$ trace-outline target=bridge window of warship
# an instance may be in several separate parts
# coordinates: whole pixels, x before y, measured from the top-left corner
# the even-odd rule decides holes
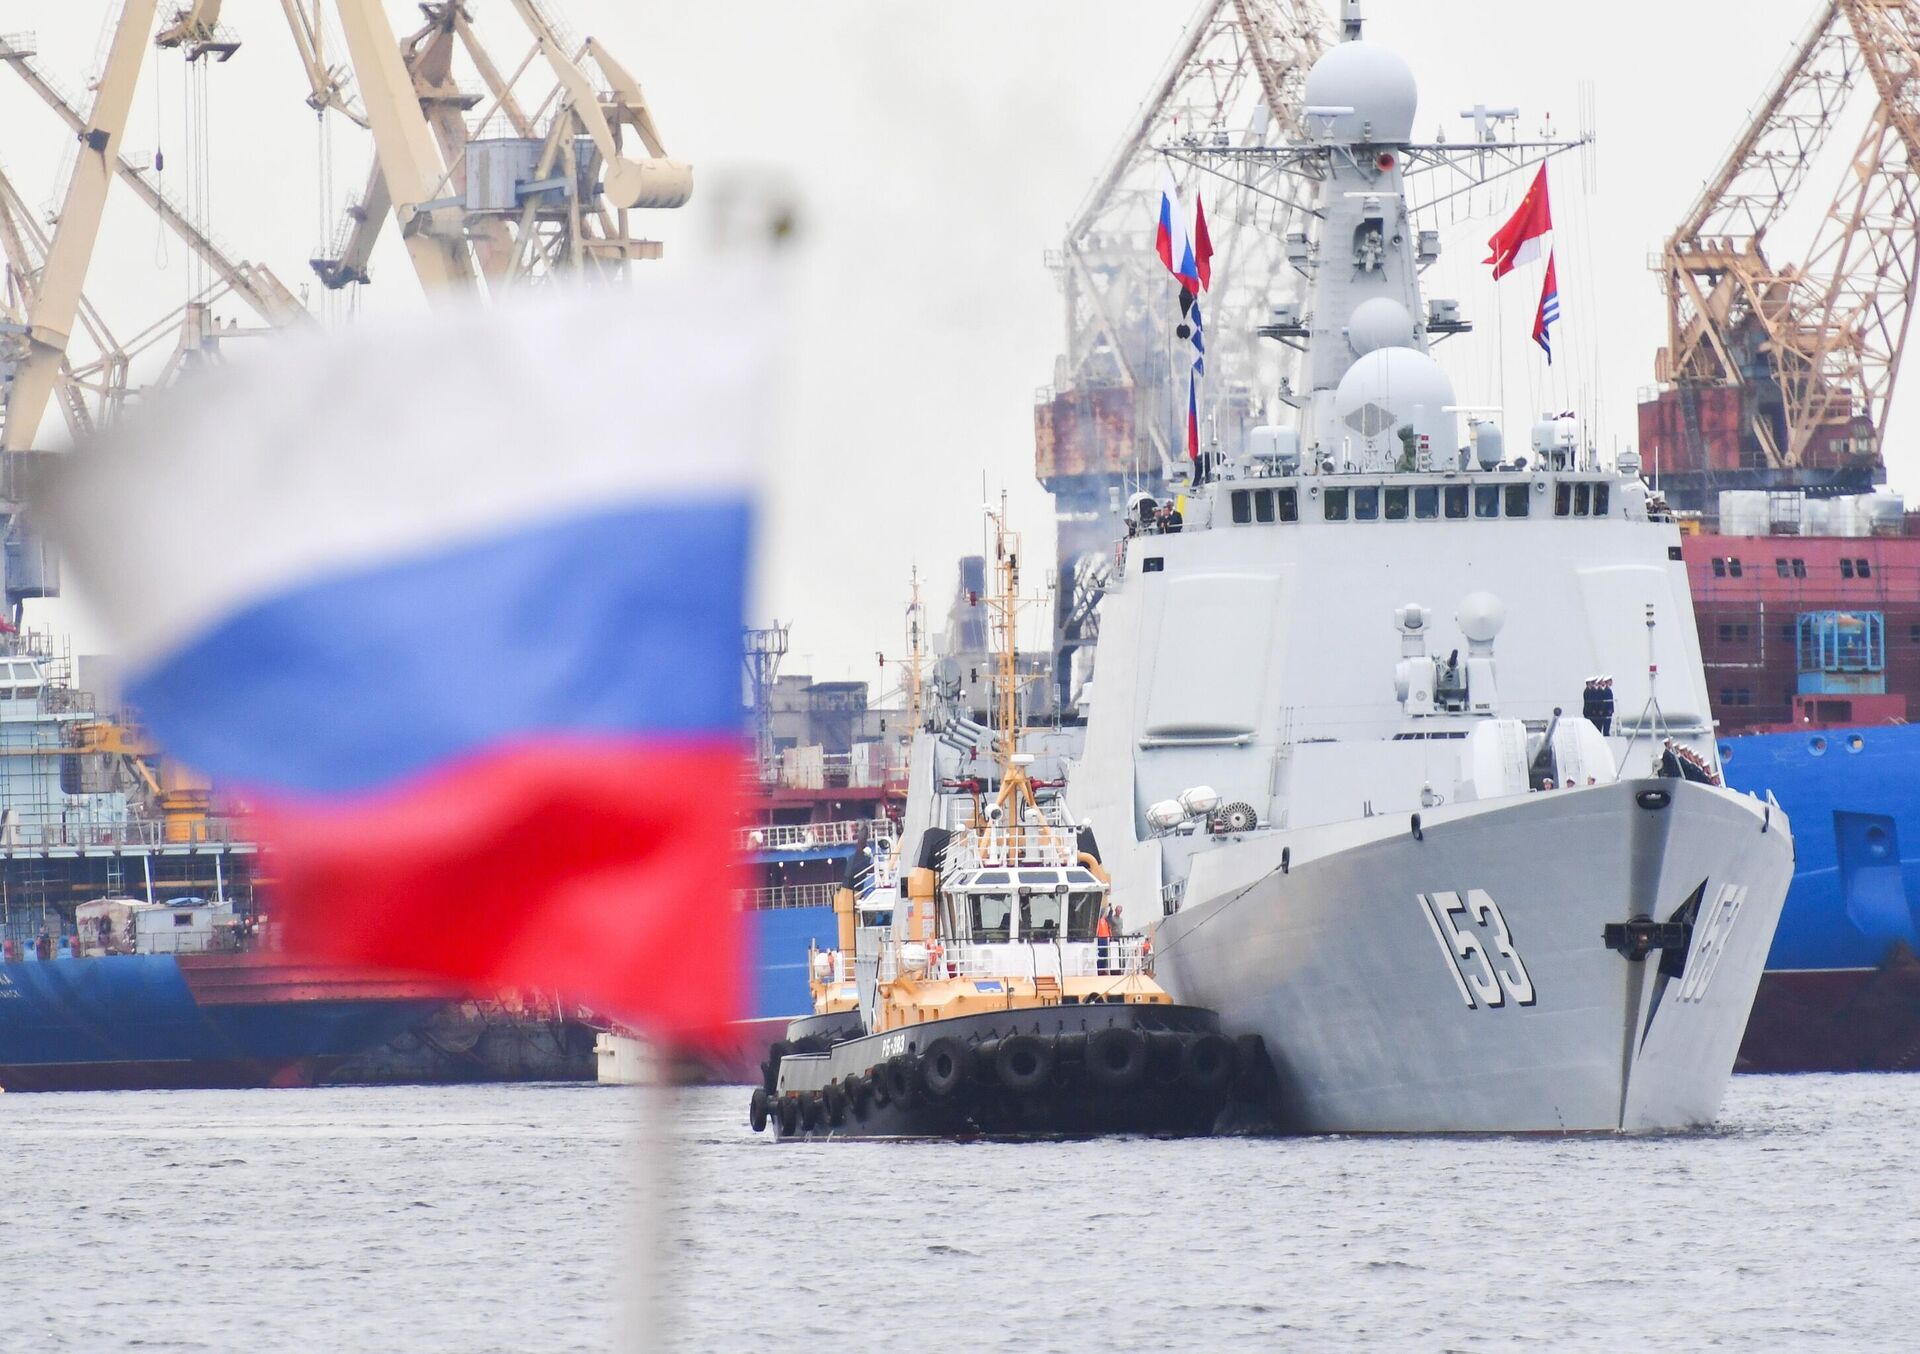
[[[1297,492],[1293,487],[1276,490],[1236,490],[1230,496],[1231,520],[1237,524],[1257,523],[1268,524],[1278,521],[1288,523],[1298,521]]]
[[[1444,488],[1444,514],[1447,519],[1465,519],[1468,515],[1469,493],[1468,487],[1464,485],[1451,485]]]

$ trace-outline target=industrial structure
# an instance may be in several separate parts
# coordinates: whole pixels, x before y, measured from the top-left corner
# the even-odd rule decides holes
[[[282,11],[307,79],[302,99],[324,123],[329,118],[371,133],[371,169],[334,238],[310,262],[318,281],[331,290],[370,282],[374,244],[391,219],[425,288],[499,288],[560,271],[618,272],[630,260],[659,257],[661,245],[637,233],[636,210],[681,206],[691,194],[691,167],[670,158],[637,80],[597,40],[576,38],[537,0],[510,3],[532,42],[511,60],[502,60],[483,43],[465,2],[423,3],[421,27],[401,40],[379,0],[335,0],[339,36],[332,37],[323,0],[283,0]],[[312,321],[302,299],[264,265],[233,256],[216,242],[208,206],[204,88],[209,67],[243,56],[241,36],[222,24],[222,0],[194,0],[173,11],[156,34],[157,0],[124,0],[86,107],[42,67],[31,34],[0,36],[0,57],[79,142],[57,213],[45,229],[25,210],[19,189],[0,173],[0,236],[7,272],[0,293],[0,449],[22,453],[39,445],[46,411],[58,407],[70,435],[81,437],[110,420],[139,385],[160,385],[193,360],[215,358],[224,340]],[[194,291],[182,308],[122,342],[83,293],[114,180],[119,179],[186,245],[196,270]],[[164,147],[142,164],[121,148],[149,45],[180,54],[198,91],[196,122],[187,127],[186,202],[164,186]],[[212,307],[230,296],[251,310],[255,325],[217,324]],[[174,346],[159,368],[133,375],[139,356],[171,339]]]
[[[1797,490],[1818,495],[1865,493],[1886,478],[1879,448],[1912,314],[1920,234],[1912,167],[1920,152],[1920,4],[1907,0],[1825,0],[1728,154],[1663,250],[1659,264],[1668,300],[1669,333],[1655,365],[1660,392],[1640,406],[1640,451],[1674,507],[1714,510],[1718,490]],[[1817,219],[1810,233],[1795,230],[1808,216]]]
[[[1176,382],[1169,323],[1177,290],[1154,252],[1151,227],[1164,174],[1172,173],[1186,199],[1202,192],[1215,247],[1214,284],[1207,299],[1208,356],[1203,438],[1237,452],[1280,380],[1286,350],[1256,337],[1296,277],[1286,252],[1306,196],[1302,181],[1274,167],[1248,161],[1225,173],[1167,161],[1160,148],[1179,140],[1220,147],[1279,145],[1300,134],[1304,75],[1333,37],[1315,0],[1202,0],[1176,48],[1049,261],[1059,278],[1065,305],[1065,335],[1052,386],[1041,392],[1035,410],[1037,476],[1056,499],[1058,522],[1057,671],[1061,703],[1070,698],[1073,656],[1097,639],[1097,608],[1125,485],[1156,487],[1181,457],[1176,431],[1186,409],[1185,359]]]

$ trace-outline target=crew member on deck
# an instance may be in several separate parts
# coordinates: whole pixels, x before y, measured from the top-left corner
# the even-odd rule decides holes
[[[1097,972],[1102,975],[1109,973],[1109,948],[1110,940],[1114,933],[1113,914],[1110,901],[1105,901],[1102,905],[1096,924],[1095,931],[1097,942]]]

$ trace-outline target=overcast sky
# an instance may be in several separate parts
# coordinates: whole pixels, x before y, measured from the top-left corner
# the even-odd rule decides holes
[[[701,232],[699,187],[745,166],[787,173],[804,194],[804,278],[790,435],[778,450],[759,609],[795,623],[789,671],[871,678],[876,649],[897,650],[909,568],[917,562],[943,612],[955,556],[978,545],[981,492],[1008,488],[1035,561],[1051,543],[1050,502],[1033,481],[1032,404],[1061,345],[1061,301],[1044,261],[1192,13],[1185,0],[824,0],[681,4],[554,0],[576,31],[597,36],[641,79],[671,153],[695,163],[696,209],[655,215],[649,227],[668,247],[665,267],[688,266]],[[1598,107],[1594,184],[1571,157],[1554,168],[1562,313],[1558,364],[1550,373],[1527,337],[1538,292],[1537,270],[1492,289],[1479,265],[1486,236],[1520,193],[1515,185],[1475,195],[1471,214],[1440,221],[1449,255],[1428,277],[1430,294],[1457,296],[1479,332],[1441,347],[1464,404],[1504,403],[1518,440],[1533,413],[1570,406],[1592,411],[1603,446],[1633,441],[1633,403],[1650,383],[1665,310],[1648,261],[1696,194],[1810,16],[1809,0],[1585,5],[1484,0],[1369,0],[1369,36],[1412,56],[1423,94],[1416,135],[1462,137],[1460,110],[1476,102],[1521,106],[1523,130],[1578,131],[1578,89],[1591,81]],[[332,197],[324,206],[315,121],[278,5],[229,3],[226,16],[244,46],[208,79],[213,121],[203,155],[187,143],[183,62],[168,52],[150,56],[126,147],[139,156],[160,145],[177,190],[203,164],[219,237],[297,288],[309,276],[306,261],[366,172],[367,138],[343,122],[332,135]],[[141,328],[184,294],[184,253],[120,193],[88,289],[123,331]],[[0,71],[0,158],[29,200],[56,201],[67,138],[14,77]],[[38,29],[44,65],[78,87],[114,6],[92,0],[0,0],[0,31]],[[389,234],[362,302],[368,308],[419,305],[419,288]],[[1912,421],[1896,412],[1887,451],[1897,488],[1920,481],[1899,436]],[[522,42],[503,0],[471,0],[488,30]],[[92,641],[82,609],[47,612]],[[396,1],[388,9],[403,32],[417,11]]]

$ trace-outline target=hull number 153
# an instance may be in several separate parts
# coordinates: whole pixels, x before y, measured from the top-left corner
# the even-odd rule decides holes
[[[1443,954],[1445,965],[1465,1005],[1470,1009],[1500,1008],[1510,1002],[1519,1007],[1533,1006],[1536,992],[1498,905],[1485,890],[1471,889],[1464,896],[1451,890],[1417,895],[1419,906]]]

